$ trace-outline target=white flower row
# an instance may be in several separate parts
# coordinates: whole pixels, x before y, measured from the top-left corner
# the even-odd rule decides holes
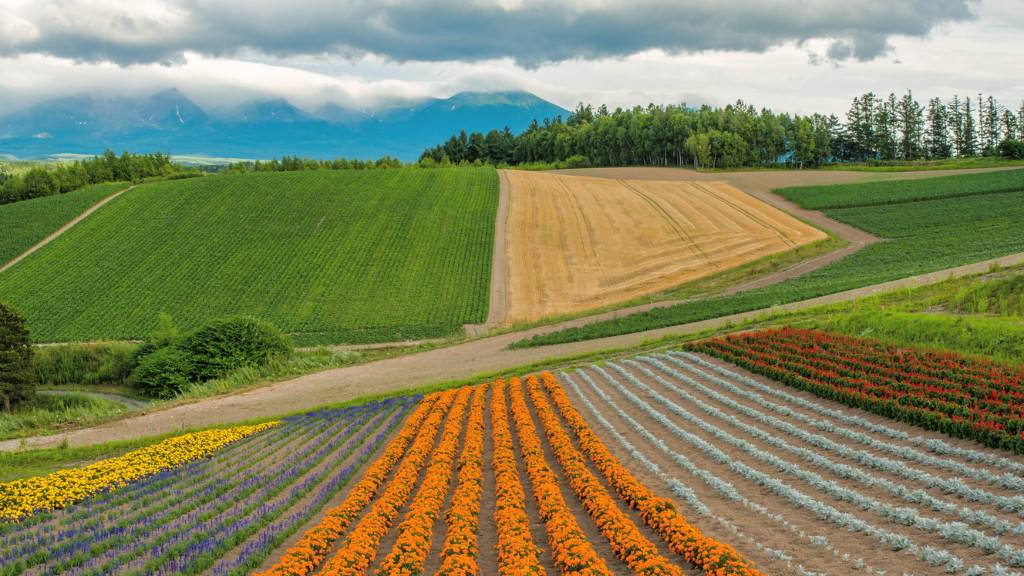
[[[881,517],[928,532],[937,534],[951,541],[979,548],[988,554],[997,553],[1006,561],[1015,566],[1024,566],[1024,550],[1019,550],[1009,544],[1003,544],[996,536],[986,536],[983,532],[969,528],[966,524],[958,522],[943,522],[937,519],[920,516],[915,508],[897,507],[862,494],[852,489],[843,487],[834,481],[828,481],[817,474],[803,469],[767,451],[761,450],[749,442],[738,438],[707,422],[659,394],[624,370],[619,368],[629,381],[646,392],[673,412],[700,427],[706,432],[779,470],[802,480],[817,490],[870,511]],[[712,415],[724,419],[732,418],[740,425],[739,421],[704,403],[643,368],[647,375]]]
[[[589,400],[567,373],[561,371],[561,375],[602,426],[612,434],[633,458],[640,460],[650,472],[666,482],[675,494],[686,501],[699,515],[710,515],[708,508],[699,500],[694,492],[687,485],[675,478],[671,478],[666,474],[653,462],[648,459],[640,452],[621,434],[615,428]]]
[[[683,358],[761,391],[822,415],[839,419],[848,425],[859,426],[888,437],[907,441],[939,454],[947,454],[970,461],[982,463],[1020,475],[1024,475],[1024,464],[992,453],[954,447],[938,439],[924,439],[922,435],[910,439],[909,434],[883,425],[875,424],[863,418],[844,414],[841,410],[833,410],[825,408],[819,404],[794,396],[728,370],[720,366],[708,362],[697,356],[684,352],[669,351],[667,355]],[[930,460],[928,456],[904,447],[895,447],[903,452],[894,453],[905,459],[912,459],[931,465],[947,467],[961,474],[973,474],[961,471],[958,467],[963,465],[954,461],[938,459]],[[988,478],[984,475],[1000,477],[983,470],[974,472],[982,475],[978,478]]]
[[[683,456],[675,453],[666,447],[662,440],[658,439],[622,410],[581,369],[576,371],[606,403],[619,413],[620,417],[691,472],[704,480],[722,494],[735,500],[742,501],[744,506],[761,514],[776,522],[782,522],[785,527],[790,525],[782,519],[782,514],[770,514],[767,507],[761,506],[742,497],[728,484],[706,471],[698,468]],[[583,402],[591,411],[602,425],[607,429],[636,457],[646,464],[650,461],[636,450],[603,416],[600,412],[586,397],[568,374],[560,373]],[[700,514],[709,515],[709,511],[683,483],[660,472],[655,463],[648,467],[668,483],[675,493],[687,500]],[[785,561],[789,567],[793,559],[782,551],[764,547],[749,537],[749,543],[774,561]],[[816,548],[828,545],[827,537],[823,536],[805,536]],[[718,522],[729,528],[731,522],[718,516]],[[737,527],[731,526],[732,532],[737,533]],[[795,533],[797,527],[791,526]],[[684,490],[677,490],[678,485]],[[799,536],[804,536],[802,531]]]
[[[727,388],[728,390],[751,400],[766,408],[794,418],[827,432],[831,432],[875,449],[893,454],[904,460],[910,460],[948,470],[1008,489],[1024,491],[1024,479],[1009,472],[997,474],[984,469],[977,469],[954,460],[930,456],[912,448],[880,441],[866,434],[838,426],[827,420],[816,420],[804,414],[766,400],[759,395],[739,388],[732,384],[717,378],[679,360],[674,356],[679,356],[757,389],[798,404],[817,413],[842,418],[846,423],[860,425],[861,418],[853,416],[839,416],[842,412],[825,408],[815,403],[788,394],[711,364],[696,356],[671,351],[668,355],[658,354],[653,356],[665,359],[689,371]],[[924,440],[920,436],[908,441],[934,448],[938,452],[949,446],[939,440]],[[1024,466],[1004,458],[1000,458],[991,464],[1019,472],[1024,470]],[[877,433],[892,429],[882,426],[868,423]],[[975,452],[954,448],[960,452]],[[987,455],[996,460],[996,455]],[[966,453],[957,457],[967,457]]]
[[[818,517],[855,532],[865,532],[877,540],[897,550],[905,549],[913,553],[920,551],[909,537],[891,532],[869,524],[849,513],[844,513],[820,501],[814,499],[788,485],[729,456],[715,446],[692,434],[688,433],[623,386],[597,366],[590,367],[601,373],[614,388],[624,395],[651,418],[667,427],[672,433],[692,444],[717,462],[728,466],[736,473],[745,478],[767,488],[796,506],[807,509]]]
[[[732,485],[720,479],[709,472],[700,468],[683,455],[673,451],[661,440],[648,431],[638,422],[627,414],[620,408],[583,372],[578,370],[577,372],[605,402],[618,412],[619,416],[639,433],[668,455],[690,473],[704,481],[715,489],[721,495],[732,500],[739,501],[744,500],[735,490]]]
[[[911,552],[919,552],[920,548],[907,536],[890,532],[885,529],[870,525],[847,512],[843,512],[771,477],[763,472],[732,458],[713,445],[686,432],[663,414],[654,409],[597,366],[590,367],[601,373],[612,386],[628,398],[649,416],[669,428],[675,435],[692,444],[718,462],[727,465],[740,476],[768,489],[795,505],[809,510],[819,518],[836,524],[853,532],[863,532],[896,550],[905,549]],[[673,404],[624,370],[628,378],[660,403],[668,405]],[[610,362],[608,366],[616,366]]]
[[[927,505],[934,510],[958,517],[962,520],[992,528],[1000,535],[1013,531],[1020,536],[1024,536],[1024,521],[1015,528],[1012,523],[980,510],[959,507],[955,504],[934,498],[922,490],[911,491],[904,486],[866,473],[859,469],[848,465],[836,463],[808,449],[797,447],[756,427],[745,424],[734,417],[709,408],[702,402],[691,398],[684,392],[667,383],[668,387],[699,406],[706,412],[721,418],[769,444],[782,448],[842,477],[852,478],[870,487],[881,488],[909,502]],[[811,434],[789,423],[741,404],[695,381],[652,358],[641,357],[637,359],[651,364],[666,374],[700,391],[706,395],[744,414],[813,445],[847,455],[848,448],[819,435]],[[985,499],[1000,504],[1012,510],[1021,498],[997,498],[983,491],[977,491],[965,486],[961,480],[947,481],[925,475],[930,482],[925,482],[926,486],[937,486],[951,492],[957,492],[964,497],[978,499],[976,493],[983,492]],[[875,467],[886,469],[889,461],[859,452],[861,461],[867,461]],[[652,378],[659,378],[635,361],[625,359],[624,363],[634,366]],[[950,485],[967,490],[950,490]],[[899,470],[907,468],[900,463]],[[890,469],[894,474],[899,471]]]

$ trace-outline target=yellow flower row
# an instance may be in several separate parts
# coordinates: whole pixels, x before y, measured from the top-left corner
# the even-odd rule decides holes
[[[225,445],[277,425],[279,421],[254,426],[246,426],[193,433],[175,437],[117,458],[107,459],[79,469],[62,470],[46,476],[0,484],[0,519],[7,521],[18,521],[36,514],[63,508],[100,493],[112,491],[140,478],[208,456]]]

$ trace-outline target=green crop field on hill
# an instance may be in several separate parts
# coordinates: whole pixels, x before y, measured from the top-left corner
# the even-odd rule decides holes
[[[125,182],[103,185],[63,194],[12,203],[0,206],[0,253],[0,266],[9,262],[105,198],[128,187],[130,183]]]
[[[155,328],[158,312],[168,312],[184,331],[214,317],[244,313],[270,320],[292,335],[296,345],[375,342],[444,336],[486,319],[499,180],[494,169],[327,171],[227,175],[145,185],[120,196],[0,276],[0,301],[8,301],[26,316],[36,342],[142,338]]]

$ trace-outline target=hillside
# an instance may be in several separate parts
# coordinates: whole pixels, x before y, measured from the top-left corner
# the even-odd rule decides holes
[[[176,154],[204,154],[209,156],[266,159],[287,155],[362,158],[390,155],[408,161],[416,160],[424,149],[461,131],[483,131],[506,126],[517,132],[525,129],[532,120],[570,114],[565,109],[525,92],[487,93],[463,92],[444,99],[426,98],[385,102],[373,107],[347,108],[329,102],[313,112],[301,110],[284,99],[254,100],[230,109],[203,110],[178,90],[172,89],[142,99],[78,96],[55,99],[0,117],[0,141],[4,153],[22,157],[67,153],[96,154],[108,147],[115,150],[171,150]]]
[[[338,171],[231,175],[144,185],[119,197],[0,276],[0,300],[10,302],[28,317],[34,339],[39,342],[142,338],[153,329],[158,312],[170,313],[184,330],[213,317],[244,313],[268,319],[295,336],[296,344],[372,342],[443,336],[486,319],[498,186],[497,172],[488,168],[452,170]]]
[[[33,199],[0,206],[0,237],[4,240],[0,246],[0,268],[105,198],[129,186],[129,183],[114,183],[76,191],[70,193]]]

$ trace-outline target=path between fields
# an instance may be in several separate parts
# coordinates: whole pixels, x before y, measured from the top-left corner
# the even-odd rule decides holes
[[[498,170],[499,180],[499,201],[496,218],[489,302],[489,314],[484,325],[465,325],[467,335],[474,336],[485,333],[489,327],[497,325],[504,321],[507,313],[506,298],[507,261],[505,248],[506,244],[506,224],[508,216],[510,203],[510,187],[507,176],[504,170]]]
[[[30,254],[47,244],[62,234],[80,221],[105,204],[120,195],[140,185],[136,184],[113,194],[105,198],[38,243],[27,250],[0,268],[0,273],[6,270],[26,257]]]
[[[522,338],[589,323],[593,318],[585,318],[550,326],[485,338],[417,354],[396,357],[361,365],[324,371],[233,395],[209,399],[159,410],[150,410],[145,414],[88,429],[69,432],[66,436],[70,445],[77,446],[142,437],[178,429],[181,425],[194,427],[235,422],[247,419],[285,414],[374,393],[389,392],[441,381],[470,378],[478,374],[558,357],[632,346],[667,335],[690,333],[769,314],[772,310],[758,310],[705,321],[590,341],[516,350],[502,350],[505,346]],[[1024,252],[1001,258],[825,296],[777,307],[777,311],[793,311],[820,305],[843,302],[901,288],[937,283],[949,278],[987,271],[993,263],[1006,266],[1024,263]],[[60,444],[65,435],[25,439],[28,448],[52,447]],[[0,442],[0,451],[19,450],[20,439]]]

